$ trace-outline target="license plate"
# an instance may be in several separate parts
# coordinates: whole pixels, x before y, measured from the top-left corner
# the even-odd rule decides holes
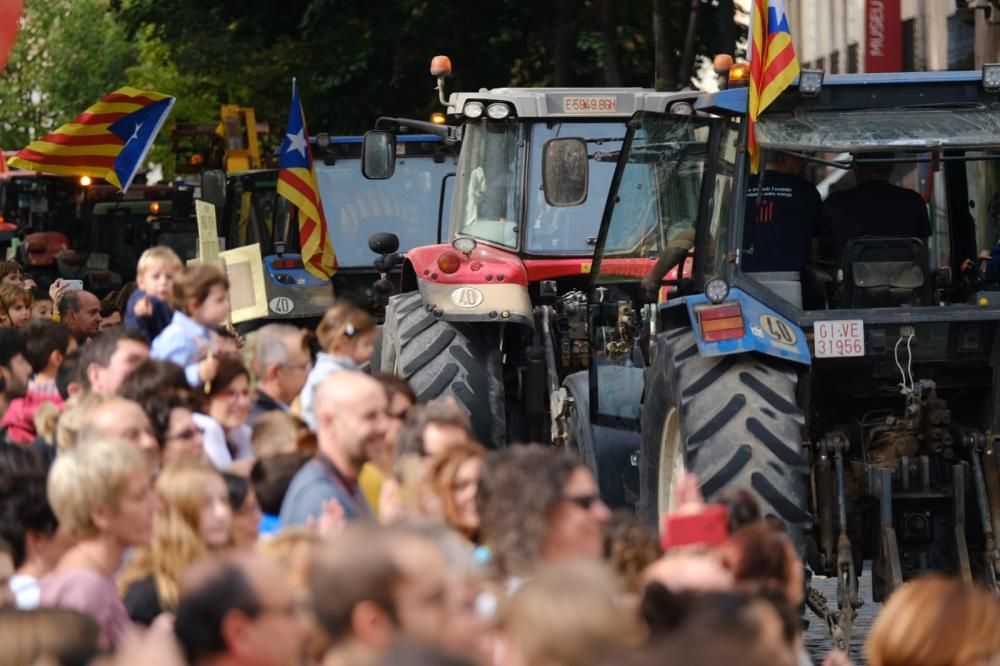
[[[563,113],[600,113],[617,112],[617,96],[568,96],[563,98]]]
[[[833,320],[816,322],[814,329],[814,349],[816,358],[847,357],[865,356],[863,320]]]

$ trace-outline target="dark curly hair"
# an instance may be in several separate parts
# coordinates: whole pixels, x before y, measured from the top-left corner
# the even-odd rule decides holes
[[[534,569],[539,560],[544,539],[548,531],[551,514],[563,498],[564,488],[569,478],[583,463],[573,455],[554,448],[533,444],[515,446],[487,454],[477,492],[476,501],[481,523],[481,538],[492,553],[492,561],[498,574],[504,577],[526,575]]]
[[[639,592],[641,587],[641,577],[644,570],[662,555],[658,535],[645,520],[629,512],[619,511],[614,513],[605,528],[605,554],[609,563],[620,576],[627,590],[631,592]]]

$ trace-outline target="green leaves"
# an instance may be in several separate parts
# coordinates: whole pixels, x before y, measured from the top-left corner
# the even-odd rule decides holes
[[[9,64],[0,79],[0,145],[8,149],[19,148],[75,116],[107,92],[126,84],[126,67],[135,60],[134,48],[102,0],[27,0],[21,26]]]
[[[631,86],[653,85],[652,0],[480,0],[473,4],[448,0],[281,0],[26,0],[24,24],[8,66],[0,80],[0,146],[15,149],[74,116],[101,96],[125,83],[175,95],[178,99],[171,122],[216,123],[224,103],[255,107],[257,118],[280,128],[287,114],[292,76],[298,77],[310,130],[339,134],[361,133],[381,115],[424,117],[440,109],[427,68],[431,56],[441,53],[451,56],[456,72],[447,85],[453,90],[512,85],[602,85],[610,81]],[[700,6],[698,52],[709,54],[726,47],[718,38],[732,22],[732,1],[704,0]],[[691,0],[663,0],[668,8],[667,42],[678,63]],[[170,125],[161,134],[153,159],[168,159]],[[690,73],[678,73],[677,81],[685,82]]]

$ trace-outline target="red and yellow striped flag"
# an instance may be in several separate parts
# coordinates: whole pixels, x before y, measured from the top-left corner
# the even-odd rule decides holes
[[[10,166],[42,172],[69,175],[84,175],[102,178],[124,191],[128,188],[175,102],[175,98],[161,93],[124,87],[105,96],[71,121],[25,147],[7,161]]]
[[[293,99],[288,121],[286,137],[281,146],[277,193],[290,201],[298,209],[301,252],[304,267],[318,279],[329,280],[337,270],[336,257],[331,243],[314,171],[309,139],[297,87],[293,81]]]
[[[760,165],[760,151],[757,144],[754,125],[761,114],[799,74],[799,65],[793,46],[787,17],[782,0],[753,0],[751,12],[750,41],[748,48],[750,59],[748,146],[751,162],[751,173],[757,173]]]

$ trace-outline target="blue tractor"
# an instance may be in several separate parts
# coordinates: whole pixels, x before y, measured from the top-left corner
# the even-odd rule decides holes
[[[227,175],[215,170],[203,182],[203,190],[217,206],[220,231],[226,249],[259,243],[263,257],[268,306],[267,321],[286,320],[313,326],[338,297],[345,299],[381,317],[388,295],[373,288],[382,274],[374,266],[368,239],[374,232],[394,232],[402,251],[441,241],[449,214],[459,146],[445,143],[438,135],[402,134],[397,137],[397,177],[390,181],[366,179],[361,172],[362,137],[331,137],[322,133],[311,139],[317,182],[332,244],[338,260],[338,270],[331,281],[316,278],[304,268],[300,251],[298,226],[294,207],[276,193],[278,169],[255,170]]]
[[[827,621],[838,645],[846,645],[860,597],[857,580],[864,560],[871,560],[876,602],[913,575],[935,570],[996,585],[1000,563],[1000,470],[994,448],[1000,429],[1000,273],[995,249],[1000,229],[1000,65],[987,65],[983,71],[829,76],[806,70],[762,115],[754,129],[766,161],[796,160],[827,200],[815,196],[818,228],[806,235],[794,227],[755,238],[760,222],[780,223],[756,196],[779,182],[771,170],[751,174],[747,152],[747,88],[732,88],[700,97],[684,114],[636,113],[628,126],[597,242],[588,297],[591,362],[588,371],[567,377],[559,400],[570,443],[590,461],[604,491],[636,498],[639,513],[656,523],[671,506],[673,486],[684,468],[697,473],[707,498],[737,488],[753,490],[766,513],[782,519],[812,572],[838,579],[837,610],[811,591],[809,604]],[[798,271],[765,258],[786,234],[819,239],[814,251],[805,245]],[[887,183],[910,191],[907,207],[865,190],[862,174],[875,169]],[[841,204],[861,190],[870,206],[853,215]],[[639,277],[622,267],[657,257],[655,271]],[[691,274],[666,280],[667,267],[693,261]]]

